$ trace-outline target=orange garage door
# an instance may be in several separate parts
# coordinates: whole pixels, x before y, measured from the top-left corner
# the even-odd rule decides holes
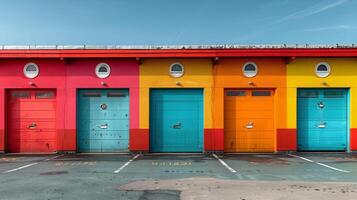
[[[55,115],[56,105],[56,94],[54,90],[12,90],[8,92],[7,107],[7,145],[8,143],[7,151],[12,153],[25,152],[53,152],[56,148],[56,119]]]
[[[274,90],[225,90],[224,114],[225,120],[224,124],[225,136],[225,152],[274,152],[275,141],[274,114]]]

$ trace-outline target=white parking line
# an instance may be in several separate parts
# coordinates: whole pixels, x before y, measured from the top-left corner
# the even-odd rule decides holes
[[[237,171],[230,167],[227,163],[222,160],[215,154],[213,154],[214,159],[215,158],[225,167],[231,172],[233,173],[237,173]]]
[[[126,167],[132,162],[140,156],[140,154],[135,155],[131,160],[130,160],[123,165],[121,167],[114,171],[114,173],[118,173],[124,169]]]
[[[2,172],[3,174],[4,172],[4,174],[13,172],[26,168],[39,164],[39,162],[35,162],[37,163],[33,163],[26,165],[16,168]],[[64,155],[58,155],[50,158],[48,158],[43,161],[49,161],[62,156]]]
[[[331,169],[337,171],[345,173],[350,173],[350,171],[345,170],[336,168],[322,163],[311,160],[303,157],[291,154],[287,154],[290,156],[297,158],[299,158],[306,161],[317,164],[318,165]]]
[[[350,171],[340,169],[330,166],[327,165],[322,163],[316,162],[318,164],[325,167],[338,171],[346,173],[350,173]]]
[[[29,167],[39,164],[37,163],[32,163],[30,164],[13,169],[9,170],[8,170],[2,173],[6,174],[4,173],[9,173],[23,169]]]
[[[45,161],[49,161],[55,159],[59,157],[62,157],[64,155],[62,154],[63,155],[59,155],[46,159],[45,160]]]

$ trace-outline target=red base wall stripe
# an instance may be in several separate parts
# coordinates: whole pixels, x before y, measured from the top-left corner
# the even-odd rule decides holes
[[[129,150],[132,151],[149,151],[149,129],[130,129],[130,133]]]
[[[5,150],[5,137],[4,130],[2,129],[0,129],[0,152],[4,152]]]
[[[224,151],[224,129],[204,129],[204,150],[207,151]]]
[[[62,137],[57,137],[59,138],[63,140],[64,141],[59,141],[59,144],[63,144],[60,146],[58,146],[58,151],[75,151],[77,150],[76,143],[76,130],[74,129],[66,129],[68,130],[60,131],[59,132],[63,133]]]
[[[357,128],[351,128],[350,131],[350,150],[353,151],[357,151]]]
[[[285,128],[287,129],[277,129],[277,151],[296,151],[297,149],[297,136],[296,129],[289,129]]]

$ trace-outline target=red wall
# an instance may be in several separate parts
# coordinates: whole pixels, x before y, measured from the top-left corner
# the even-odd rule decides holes
[[[287,129],[279,128],[281,129],[277,129],[277,151],[296,151],[297,149],[297,136],[296,129],[291,129],[285,128]]]
[[[57,121],[57,151],[76,151],[76,111],[76,92],[78,88],[125,88],[129,89],[130,95],[130,132],[139,128],[138,112],[139,98],[139,81],[138,77],[139,73],[139,68],[136,60],[110,59],[72,59],[65,62],[58,59],[33,59],[29,60],[23,59],[9,59],[0,61],[0,139],[0,151],[5,151],[6,147],[6,129],[5,112],[6,102],[5,97],[6,90],[19,88],[32,89],[51,88],[57,90],[57,111],[56,115]],[[39,76],[33,79],[26,78],[23,74],[23,66],[29,62],[34,62],[39,66],[40,72]],[[96,66],[99,62],[104,62],[110,65],[111,69],[111,75],[105,79],[101,79],[97,78],[94,71]],[[36,85],[32,87],[28,82],[32,82]],[[101,82],[108,83],[102,87]]]
[[[66,110],[76,110],[76,94],[77,88],[129,88],[130,110],[130,135],[132,135],[134,130],[139,129],[139,107],[138,109],[139,101],[139,70],[138,63],[134,60],[101,59],[80,59],[72,60],[67,66],[67,81],[66,79],[67,89],[66,97],[69,101],[65,106]],[[68,142],[64,142],[63,150],[75,150],[76,142],[75,136],[76,136],[76,112],[66,112],[65,135],[65,141],[72,141],[72,143]],[[111,74],[108,78],[102,79],[96,77],[95,70],[96,64],[104,62],[110,65],[111,69]],[[100,82],[105,82],[107,86],[102,86]],[[136,149],[130,148],[132,150]]]
[[[224,152],[224,129],[215,129],[205,128],[204,131],[204,150],[209,152],[210,151]]]
[[[351,128],[350,131],[350,150],[353,151],[357,151],[357,128]]]

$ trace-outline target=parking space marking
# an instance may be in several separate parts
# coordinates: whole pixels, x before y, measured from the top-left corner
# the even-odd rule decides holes
[[[230,167],[227,163],[222,160],[215,154],[213,154],[213,157],[217,159],[221,164],[231,172],[233,173],[237,173],[237,171]]]
[[[23,169],[29,167],[39,164],[37,163],[33,163],[23,166],[13,169],[5,171],[4,173],[3,171],[4,174],[9,173]]]
[[[135,155],[131,160],[130,160],[123,165],[121,167],[114,171],[115,174],[116,172],[116,174],[120,172],[121,171],[126,167],[132,162],[140,156],[140,154]]]
[[[304,160],[308,162],[314,163],[321,166],[337,171],[345,173],[350,173],[350,171],[345,170],[336,168],[322,163],[311,160],[310,159],[295,155],[291,154],[286,154],[292,157],[298,158]]]
[[[36,163],[31,163],[27,165],[22,166],[17,168],[11,169],[3,172],[1,173],[5,174],[17,171],[23,169],[39,164],[39,162],[34,162]],[[55,157],[48,158],[42,161],[49,161],[62,156],[64,155],[56,155],[58,156],[53,156]]]
[[[58,155],[50,158],[45,159],[45,161],[49,161],[63,156],[63,153],[62,155]]]
[[[334,170],[346,173],[350,173],[350,171],[340,169],[327,165],[322,163],[316,162],[316,164],[329,168]]]

